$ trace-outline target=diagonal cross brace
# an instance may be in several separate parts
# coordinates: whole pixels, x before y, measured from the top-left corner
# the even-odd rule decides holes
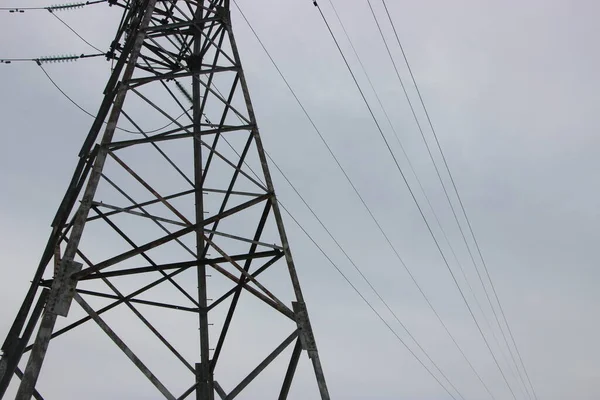
[[[176,399],[158,379],[118,336],[93,309],[79,294],[75,294],[75,299],[77,302],[111,339],[140,370],[163,395],[167,399],[172,400]]]

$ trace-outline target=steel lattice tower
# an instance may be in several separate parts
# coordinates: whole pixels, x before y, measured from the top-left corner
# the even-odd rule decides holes
[[[320,399],[330,398],[276,197],[231,25],[229,0],[122,0],[109,2],[125,10],[110,51],[115,60],[99,111],[80,152],[76,170],[52,224],[52,232],[27,295],[4,342],[0,364],[0,399],[5,395],[13,375],[21,379],[16,399],[42,398],[37,384],[50,345],[57,338],[67,343],[72,332],[94,323],[124,353],[115,363],[129,358],[165,398],[234,399],[272,363],[280,365],[281,384],[260,398],[286,399],[301,355],[306,350],[315,374]],[[134,347],[143,349],[148,336],[172,357],[163,362],[186,371],[184,390],[168,388],[144,361],[153,355],[139,353]],[[225,385],[221,379],[232,366],[244,363],[246,350],[236,349],[225,357],[235,329],[238,338],[256,339],[260,327],[269,348],[251,368]],[[144,329],[128,328],[133,319]],[[257,342],[242,346],[251,350]],[[25,369],[18,367],[27,360]]]

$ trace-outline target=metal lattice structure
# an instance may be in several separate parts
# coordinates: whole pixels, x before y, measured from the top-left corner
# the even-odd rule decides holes
[[[321,399],[329,397],[317,349],[274,190],[231,25],[229,0],[131,0],[110,2],[125,11],[110,52],[116,61],[104,93],[105,97],[79,155],[79,163],[54,220],[51,235],[25,299],[4,342],[0,364],[0,399],[4,396],[14,375],[20,379],[16,399],[43,398],[37,380],[50,358],[49,345],[59,338],[68,350],[69,336],[83,327],[96,324],[124,354],[115,363],[126,362],[126,356],[166,399],[233,399],[245,390],[251,382],[277,363],[281,383],[260,397],[286,399],[302,352],[307,352]],[[185,371],[174,388],[163,382],[144,361],[153,355],[139,353],[150,340],[169,354],[161,359],[169,369]],[[245,343],[246,350],[226,351],[239,338],[264,342],[269,349],[243,375],[227,373],[245,366],[254,344]],[[252,336],[253,328],[263,331]]]

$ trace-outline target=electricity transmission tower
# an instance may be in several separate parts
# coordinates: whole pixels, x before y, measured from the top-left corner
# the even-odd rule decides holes
[[[260,395],[262,399],[287,399],[303,349],[308,355],[307,369],[314,372],[321,400],[329,397],[317,349],[282,220],[231,25],[229,0],[118,0],[109,3],[123,8],[123,15],[110,51],[115,61],[99,111],[80,152],[78,165],[52,224],[52,232],[28,292],[2,346],[0,366],[0,399],[6,395],[12,377],[19,377],[11,387],[18,399],[42,398],[44,373],[54,382],[76,380],[67,367],[87,369],[97,345],[111,341],[123,352],[101,368],[107,373],[128,361],[167,399],[235,399],[254,379],[269,373],[269,382],[279,375],[279,383]],[[78,360],[69,357],[76,347],[74,337],[79,338]],[[129,388],[126,393],[135,393],[137,387]],[[168,374],[168,383],[160,377]]]

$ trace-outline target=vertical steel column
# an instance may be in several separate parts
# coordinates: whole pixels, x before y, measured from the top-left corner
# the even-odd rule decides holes
[[[193,120],[194,177],[195,191],[195,214],[197,227],[196,232],[196,254],[199,262],[197,268],[199,313],[200,363],[196,364],[197,383],[196,394],[197,400],[214,400],[213,377],[210,365],[207,298],[206,275],[206,264],[200,261],[205,258],[204,250],[205,246],[204,231],[203,183],[204,181],[202,159],[201,128],[202,114],[203,114],[202,105],[200,75],[197,71],[201,70],[202,58],[201,50],[202,46],[203,15],[204,1],[198,3],[195,15],[195,20],[200,22],[193,26],[194,34],[192,53],[192,70],[193,74],[192,85]]]

